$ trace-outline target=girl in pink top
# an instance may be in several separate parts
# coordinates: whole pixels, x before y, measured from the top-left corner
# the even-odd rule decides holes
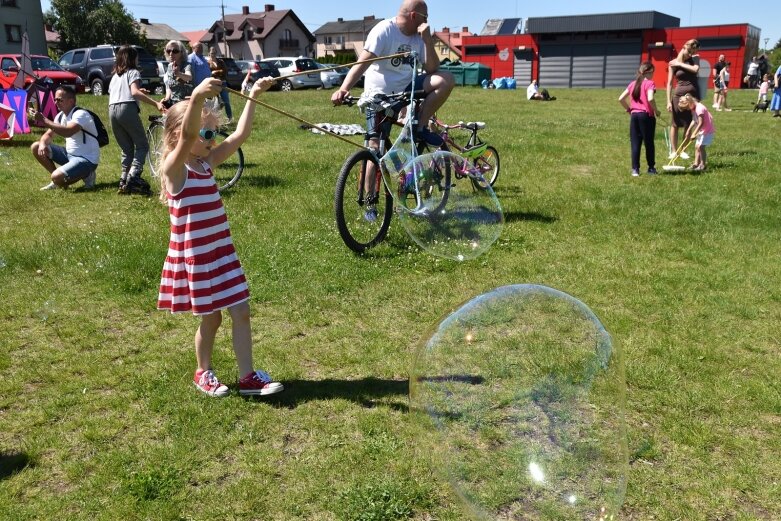
[[[762,82],[760,86],[758,96],[757,103],[762,102],[767,102],[767,97],[769,90],[769,78],[768,74],[765,74],[762,79]]]
[[[693,117],[692,122],[688,128],[685,136],[684,147],[689,142],[696,139],[695,160],[691,167],[692,170],[701,172],[705,170],[707,158],[706,149],[713,141],[715,130],[712,117],[705,106],[689,94],[685,94],[679,101],[679,110],[691,110]]]
[[[632,169],[631,174],[634,178],[640,175],[640,154],[641,144],[645,145],[648,174],[656,174],[655,163],[655,149],[654,138],[656,123],[656,117],[660,115],[654,99],[655,85],[651,79],[655,69],[651,62],[644,62],[639,67],[636,78],[621,94],[618,101],[630,115],[630,136]]]

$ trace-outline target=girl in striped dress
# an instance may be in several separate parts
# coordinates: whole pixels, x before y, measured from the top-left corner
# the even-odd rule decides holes
[[[283,384],[273,381],[269,375],[253,367],[248,284],[233,245],[225,212],[210,165],[217,165],[232,155],[250,134],[256,104],[248,101],[233,133],[218,145],[214,144],[220,115],[205,100],[219,95],[223,85],[219,79],[207,78],[195,88],[189,101],[180,102],[169,109],[165,117],[164,150],[160,161],[161,199],[168,204],[171,226],[169,249],[162,272],[157,309],[192,313],[202,318],[195,336],[196,369],[193,380],[196,388],[208,395],[221,397],[229,394],[229,389],[218,380],[212,368],[212,353],[215,337],[222,320],[222,310],[227,309],[232,319],[233,345],[239,369],[238,391],[243,395],[266,395],[283,391]],[[273,78],[264,78],[254,85],[249,96],[256,97],[271,86]]]

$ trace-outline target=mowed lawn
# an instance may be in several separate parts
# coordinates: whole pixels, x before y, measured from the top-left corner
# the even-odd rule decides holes
[[[434,325],[465,300],[505,284],[536,283],[565,291],[588,305],[606,327],[626,359],[629,473],[623,520],[781,520],[781,310],[779,142],[781,119],[751,112],[755,92],[730,91],[733,112],[714,113],[717,130],[706,173],[630,177],[628,118],[616,100],[621,90],[554,90],[555,103],[526,102],[524,92],[458,88],[439,115],[447,121],[487,121],[483,135],[501,154],[501,173],[495,188],[507,218],[501,238],[483,257],[464,263],[434,258],[417,248],[395,221],[385,243],[363,256],[355,256],[341,243],[333,219],[333,190],[340,165],[354,149],[341,141],[301,130],[298,123],[259,106],[252,136],[243,148],[248,166],[238,186],[223,195],[236,245],[250,283],[256,363],[285,384],[285,393],[266,400],[210,399],[193,389],[195,317],[155,311],[157,288],[168,241],[168,210],[155,198],[116,195],[120,152],[114,143],[103,149],[96,190],[38,191],[48,180],[28,151],[39,130],[0,145],[0,520],[81,519],[460,520],[467,515],[424,449],[437,435],[409,411],[408,380],[416,351]],[[264,94],[265,101],[314,123],[361,123],[356,108],[332,108],[327,91]],[[224,381],[236,378],[227,317],[216,344],[214,365]],[[84,95],[78,101],[107,119],[107,99]],[[662,128],[657,129],[658,167],[665,163]]]

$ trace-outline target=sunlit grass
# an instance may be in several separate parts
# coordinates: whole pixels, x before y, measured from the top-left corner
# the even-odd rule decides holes
[[[286,384],[285,393],[271,400],[208,399],[192,389],[194,318],[156,312],[157,285],[168,242],[167,213],[155,198],[117,196],[120,152],[114,143],[103,149],[96,191],[38,192],[47,175],[30,157],[29,146],[39,132],[0,145],[0,372],[0,519],[463,519],[465,514],[421,447],[432,434],[408,413],[407,380],[416,347],[442,316],[467,299],[503,284],[540,283],[569,293],[592,308],[626,356],[630,473],[623,516],[633,520],[781,519],[781,399],[778,325],[781,318],[781,292],[778,160],[779,119],[750,111],[755,92],[731,92],[732,113],[715,113],[717,137],[710,151],[708,173],[629,177],[628,118],[617,103],[618,90],[560,90],[554,103],[527,103],[522,92],[457,89],[439,116],[448,121],[485,120],[484,138],[498,149],[503,168],[495,188],[507,218],[502,237],[486,255],[465,264],[435,259],[418,250],[395,221],[385,242],[363,258],[353,255],[341,244],[332,215],[334,181],[343,160],[354,151],[348,144],[299,129],[298,123],[259,107],[252,137],[243,147],[248,168],[237,187],[223,195],[234,238],[251,287],[256,363]],[[265,101],[317,123],[361,123],[356,109],[331,107],[328,91],[265,94]],[[235,365],[227,326],[217,339],[215,366],[224,381],[234,380]],[[84,96],[78,101],[107,119],[107,99]],[[658,163],[663,162],[661,128],[657,138]]]

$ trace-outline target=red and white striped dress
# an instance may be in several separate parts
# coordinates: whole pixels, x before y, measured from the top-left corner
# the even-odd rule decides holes
[[[162,272],[157,308],[163,310],[169,310],[173,313],[190,311],[195,315],[204,315],[249,300],[249,291],[245,276],[232,243],[228,221],[210,166],[201,160],[202,169],[207,173],[200,173],[187,166],[187,177],[183,189],[176,195],[167,194],[171,228],[169,248]]]

